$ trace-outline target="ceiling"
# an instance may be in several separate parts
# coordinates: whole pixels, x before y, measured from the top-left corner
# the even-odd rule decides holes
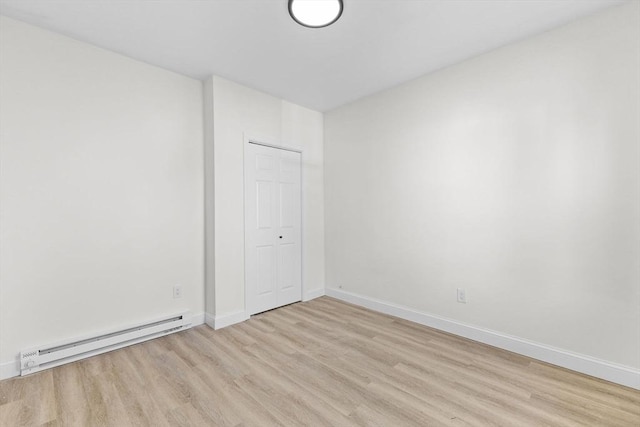
[[[0,12],[4,15],[84,41],[172,71],[199,79],[215,74],[318,111],[325,111],[471,57],[561,25],[570,21],[625,2],[621,0],[346,0],[342,17],[335,25],[321,29],[305,28],[295,23],[288,15],[286,0],[0,0]]]

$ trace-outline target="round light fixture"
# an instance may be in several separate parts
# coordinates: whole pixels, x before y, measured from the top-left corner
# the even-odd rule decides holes
[[[343,11],[343,0],[289,0],[288,5],[289,13],[294,20],[301,25],[311,28],[321,28],[332,24],[339,19]]]

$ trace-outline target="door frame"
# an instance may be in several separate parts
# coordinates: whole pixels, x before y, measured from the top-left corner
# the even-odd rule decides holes
[[[304,170],[303,166],[304,162],[304,153],[302,149],[286,145],[278,141],[274,141],[270,139],[250,133],[244,131],[243,136],[243,255],[244,309],[246,317],[249,318],[247,302],[247,276],[246,251],[246,217],[247,213],[246,198],[246,170],[245,170],[247,154],[247,150],[250,144],[259,145],[276,149],[299,153],[300,157],[300,236],[301,289],[300,302],[305,301],[304,260],[305,247],[304,230],[304,197],[303,184]]]

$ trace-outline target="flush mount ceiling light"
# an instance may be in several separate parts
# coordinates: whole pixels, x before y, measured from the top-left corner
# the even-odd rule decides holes
[[[339,19],[343,10],[343,0],[289,0],[288,5],[289,13],[294,20],[301,25],[312,28],[319,28],[329,26]]]

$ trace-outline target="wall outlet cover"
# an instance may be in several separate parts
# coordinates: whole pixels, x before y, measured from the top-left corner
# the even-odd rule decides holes
[[[466,293],[465,289],[461,288],[457,288],[457,302],[461,303],[465,303],[467,302],[466,297]]]

